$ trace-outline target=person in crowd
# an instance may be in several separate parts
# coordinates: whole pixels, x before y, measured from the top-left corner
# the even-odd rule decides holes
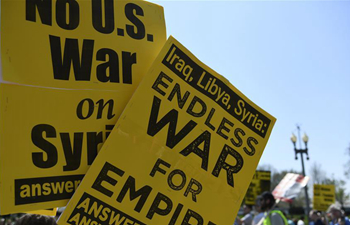
[[[264,212],[263,223],[263,225],[288,225],[288,222],[286,218],[280,210],[274,209],[275,203],[275,199],[273,195],[269,192],[265,191],[267,192],[263,192],[261,196],[261,211]]]
[[[322,217],[321,213],[316,210],[311,210],[309,214],[309,216],[310,220],[309,225],[325,225],[323,221],[322,222]]]
[[[294,217],[292,220],[295,225],[297,225],[298,221],[298,220],[299,219]]]
[[[15,222],[15,225],[57,225],[57,224],[54,218],[49,216],[36,214],[25,214]]]
[[[293,220],[289,217],[288,217],[286,213],[282,211],[283,214],[287,220],[288,224],[289,225],[296,225]]]
[[[298,225],[305,225],[304,221],[305,217],[303,216],[301,216],[298,221],[297,224]]]
[[[239,219],[237,221],[239,225],[251,225],[253,220],[253,217],[251,212],[252,210],[252,206],[250,205],[244,204],[243,209],[243,213],[245,215],[241,218],[237,218]]]
[[[338,220],[338,224],[341,225],[346,225],[345,218],[344,216],[340,217]]]
[[[342,211],[339,203],[334,203],[336,204],[333,204],[328,208],[327,213],[330,213],[331,219],[331,220],[329,223],[329,225],[350,225],[350,222],[348,218],[346,217],[345,216],[343,211]]]
[[[326,215],[322,215],[321,220],[325,225],[329,225],[329,221]]]
[[[257,225],[262,218],[264,217],[264,213],[261,209],[261,200],[262,200],[261,196],[258,196],[255,201],[254,209],[256,213],[253,219],[252,224],[253,225]]]

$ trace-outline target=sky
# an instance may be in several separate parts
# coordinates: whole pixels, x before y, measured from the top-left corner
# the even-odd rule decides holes
[[[275,117],[277,121],[261,159],[259,165],[271,165],[278,171],[291,169],[301,171],[301,159],[295,160],[293,145],[290,138],[293,131],[297,136],[297,123],[301,129],[301,137],[305,132],[309,137],[308,147],[310,160],[305,162],[306,175],[310,174],[310,168],[314,163],[318,164],[328,177],[346,180],[344,173],[344,164],[350,161],[350,156],[345,154],[350,144],[350,1],[152,1],[164,7],[168,35],[172,35],[185,46],[204,63],[227,78],[231,83],[255,103]],[[347,189],[350,193],[350,182],[347,181]]]

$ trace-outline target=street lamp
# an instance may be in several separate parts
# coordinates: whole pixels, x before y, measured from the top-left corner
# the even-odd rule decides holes
[[[304,178],[305,176],[305,172],[304,163],[303,154],[306,154],[307,158],[307,160],[309,160],[307,144],[309,139],[307,135],[305,133],[302,139],[304,143],[305,147],[304,149],[301,148],[300,133],[300,127],[297,125],[299,140],[299,149],[296,147],[297,137],[293,134],[292,133],[291,140],[294,146],[295,156],[296,161],[298,159],[297,155],[299,152],[301,159],[302,167],[302,171]],[[309,205],[309,198],[308,194],[307,185],[305,187],[305,191],[306,209],[306,217],[309,218],[309,214],[310,210]]]

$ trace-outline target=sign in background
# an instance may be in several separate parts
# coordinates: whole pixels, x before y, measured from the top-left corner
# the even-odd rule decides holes
[[[6,214],[65,206],[112,129],[122,111],[141,79],[145,74],[166,40],[166,35],[163,8],[157,5],[143,1],[101,1],[97,0],[49,1],[1,0],[1,41],[2,79],[4,83],[0,86],[1,103],[0,126],[0,214]]]
[[[245,198],[245,204],[251,205],[255,205],[255,201],[258,195],[262,194],[265,191],[270,191],[271,181],[271,171],[263,171],[257,170],[254,175],[252,180],[247,191]]]
[[[313,189],[313,195],[314,193],[313,202],[313,208],[320,211],[327,211],[328,207],[336,201],[335,194],[335,187],[334,185],[314,184]]]
[[[104,223],[139,224],[232,224],[251,180],[246,177],[252,177],[271,132],[275,119],[248,99],[224,78],[201,62],[176,40],[170,37],[149,71],[127,105],[110,136],[59,220],[59,224]]]
[[[296,198],[302,189],[302,188],[306,186],[309,180],[309,176],[303,176],[299,174],[289,173],[288,172],[285,176],[275,188],[272,193],[276,199],[278,199],[282,201],[291,202]]]

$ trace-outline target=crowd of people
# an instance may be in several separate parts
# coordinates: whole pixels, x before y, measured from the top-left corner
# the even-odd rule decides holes
[[[269,192],[265,192],[258,196],[254,206],[245,204],[243,206],[243,217],[237,217],[235,221],[234,225],[306,225],[303,216],[296,218],[290,218],[282,211],[276,208],[276,201],[273,195]],[[350,225],[350,221],[345,215],[339,204],[336,203],[331,205],[325,213],[320,212],[312,209],[309,215],[308,225]],[[53,217],[35,214],[25,214],[20,217],[15,219],[5,220],[3,217],[0,221],[0,225],[57,225],[56,221],[57,217]]]
[[[243,218],[237,217],[234,224],[235,225],[306,225],[304,219],[306,219],[302,216],[298,218],[291,218],[284,212],[276,208],[276,201],[273,195],[269,192],[265,192],[258,196],[254,206],[245,204],[243,207]],[[309,215],[309,225],[350,225],[350,221],[345,215],[339,204],[336,203],[331,205],[325,213],[316,210],[312,210]]]
[[[20,217],[15,219],[6,220],[1,218],[0,225],[57,225],[55,217],[47,216],[48,215],[30,214],[25,214]]]

